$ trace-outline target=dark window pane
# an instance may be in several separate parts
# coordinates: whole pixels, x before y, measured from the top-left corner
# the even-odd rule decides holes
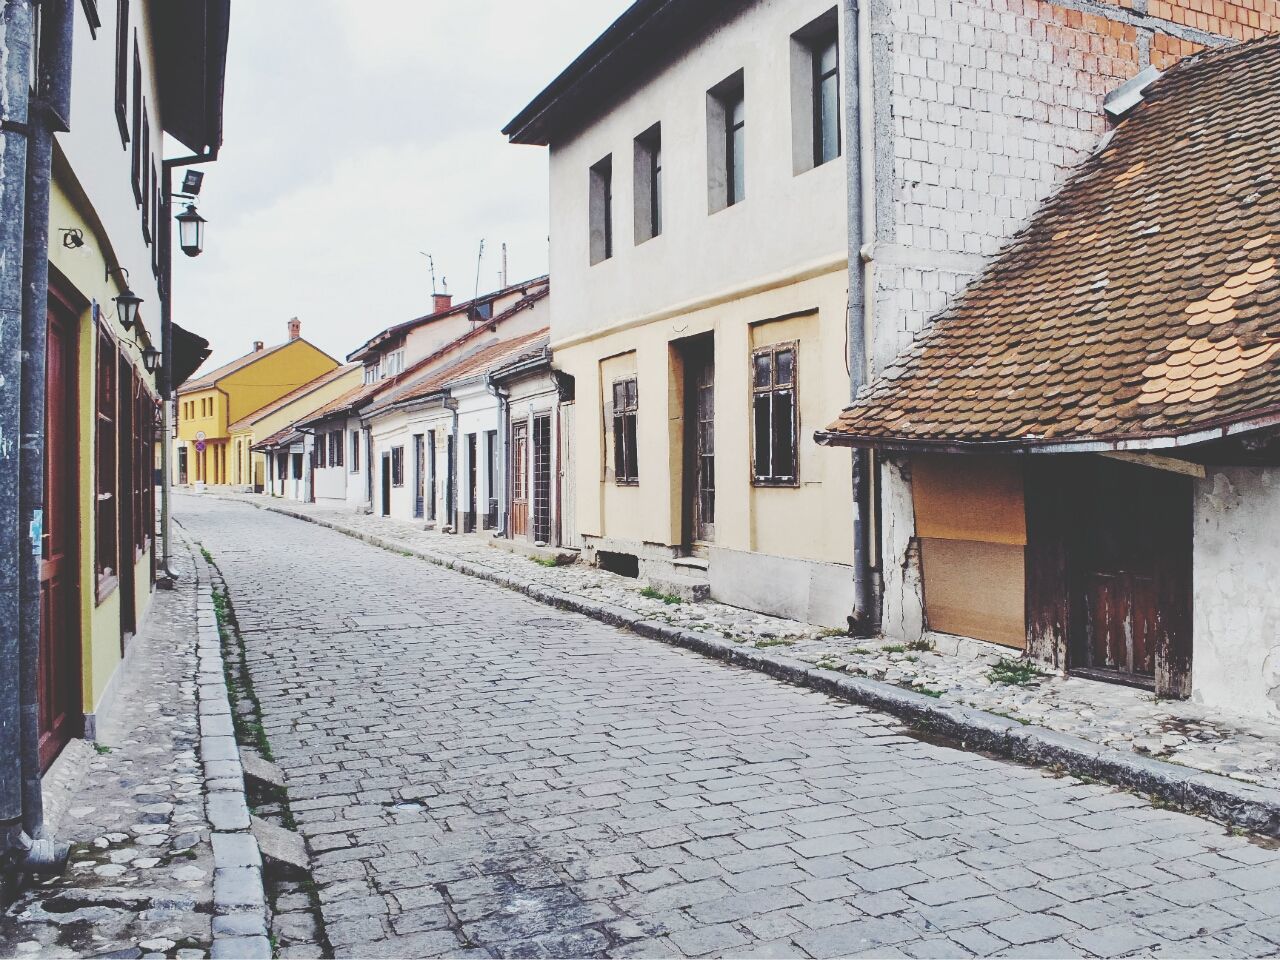
[[[745,142],[745,128],[741,126],[736,126],[733,132],[731,153],[732,159],[732,176],[731,199],[733,203],[739,202],[745,198],[745,177],[744,164]]]
[[[625,388],[623,382],[616,382],[613,386],[613,403],[616,411],[620,412],[625,407]]]
[[[839,156],[840,151],[839,136],[839,107],[838,76],[832,74],[821,81],[818,98],[818,108],[819,130],[817,163],[824,163]]]
[[[766,353],[757,353],[753,359],[753,385],[758,388],[764,388],[771,385],[772,354]]]
[[[816,60],[820,76],[826,77],[836,71],[838,65],[837,46],[835,42],[831,41],[822,47],[817,53]]]
[[[637,405],[637,381],[632,379],[625,382],[625,395],[627,410],[633,410]]]
[[[780,386],[793,384],[794,380],[794,351],[790,349],[776,351],[775,362],[775,383]]]
[[[627,415],[624,423],[627,458],[628,480],[638,479],[637,440],[636,428],[637,424],[637,419],[635,415]]]
[[[659,236],[662,231],[662,160],[660,146],[653,152],[653,169],[651,189],[651,236]]]
[[[762,478],[770,477],[770,454],[771,450],[770,431],[770,395],[762,394],[754,397],[754,437],[755,475]]]
[[[793,426],[793,394],[789,391],[779,391],[773,394],[773,478],[778,479],[792,479],[795,474],[795,440]]]

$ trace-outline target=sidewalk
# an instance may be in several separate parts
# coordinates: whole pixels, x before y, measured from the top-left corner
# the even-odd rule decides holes
[[[27,890],[0,918],[0,956],[205,957],[210,949],[214,866],[204,808],[204,782],[199,758],[195,672],[197,588],[189,555],[174,558],[182,577],[174,591],[159,591],[140,631],[131,643],[130,658],[122,675],[115,716],[101,727],[97,745],[74,740],[45,781],[49,833],[73,845],[67,872]]]
[[[719,637],[746,648],[757,648],[831,672],[885,682],[923,694],[940,704],[980,710],[1126,754],[1161,760],[1202,771],[1272,790],[1280,789],[1280,724],[1224,716],[1188,701],[1158,700],[1148,691],[1027,670],[1015,652],[979,642],[964,642],[964,652],[945,653],[850,637],[813,625],[767,616],[713,602],[671,602],[642,595],[645,583],[579,564],[549,568],[522,556],[491,547],[479,536],[457,536],[422,530],[418,524],[256,495],[217,492],[217,496],[311,520],[390,548],[423,553],[446,563],[453,557],[477,573],[515,587],[531,584],[584,601],[605,615],[617,610],[617,620],[655,622]]]

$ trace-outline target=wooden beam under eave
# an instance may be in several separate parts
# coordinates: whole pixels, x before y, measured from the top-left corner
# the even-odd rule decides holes
[[[1148,453],[1126,451],[1100,452],[1099,456],[1200,479],[1206,477],[1206,471],[1203,465],[1171,457]]]

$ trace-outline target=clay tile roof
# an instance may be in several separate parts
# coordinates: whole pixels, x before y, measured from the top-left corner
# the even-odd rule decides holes
[[[360,406],[362,401],[373,396],[376,391],[377,384],[360,384],[334,398],[327,403],[313,411],[298,422],[299,426],[306,426],[339,414],[345,413]]]
[[[971,287],[818,438],[821,442],[905,447],[943,444],[995,448],[1169,446],[1244,430],[1280,417],[1280,34],[1183,60],[1147,89],[1144,100],[1118,125],[1110,142],[1089,158]]]
[[[252,412],[229,426],[228,432],[240,430],[278,411],[289,404],[319,389],[332,381],[359,369],[358,363],[336,367],[261,408]]]
[[[397,403],[426,397],[485,374],[534,347],[540,348],[548,343],[548,330],[544,328],[518,337],[489,344],[459,359],[455,362],[432,372],[423,379],[412,383],[391,401]]]
[[[258,451],[266,450],[288,445],[303,438],[303,434],[299,431],[295,425],[289,425],[266,438],[255,443],[251,446],[251,450]]]

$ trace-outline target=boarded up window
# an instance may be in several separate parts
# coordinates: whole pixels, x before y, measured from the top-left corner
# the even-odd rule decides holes
[[[921,541],[926,617],[930,629],[989,641],[1021,649],[1025,647],[1024,583],[1026,531],[1021,460],[1009,457],[930,456],[912,459],[912,481],[917,534]]]

